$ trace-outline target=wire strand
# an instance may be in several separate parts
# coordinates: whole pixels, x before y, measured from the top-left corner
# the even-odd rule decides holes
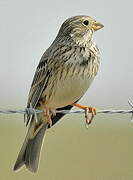
[[[25,114],[32,115],[36,113],[37,114],[45,111],[41,110],[35,109],[31,107],[32,108],[26,108],[22,110],[0,110],[0,114]],[[111,109],[103,110],[97,109],[97,113],[112,114],[133,114],[133,103],[132,101],[128,101],[129,104],[132,109],[128,110],[118,110],[120,109],[116,110]],[[57,110],[56,113],[69,114],[73,114],[73,113],[75,114],[84,113],[84,110]]]

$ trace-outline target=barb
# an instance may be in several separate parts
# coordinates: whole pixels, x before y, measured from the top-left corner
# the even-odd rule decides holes
[[[133,102],[129,100],[128,102],[131,107],[133,108]],[[131,118],[131,122],[133,122],[133,114],[132,112]]]

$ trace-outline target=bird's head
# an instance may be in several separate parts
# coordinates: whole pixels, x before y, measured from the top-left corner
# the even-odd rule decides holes
[[[93,32],[94,32],[104,27],[103,25],[95,20],[89,16],[75,16],[73,17],[72,17],[68,19],[63,23],[61,27],[58,35],[61,36],[68,37],[75,41],[75,42],[79,44],[86,43],[92,39]]]

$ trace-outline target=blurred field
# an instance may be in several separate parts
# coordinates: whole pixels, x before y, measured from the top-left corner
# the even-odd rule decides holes
[[[29,172],[24,168],[17,172],[13,172],[12,169],[26,132],[26,129],[24,125],[22,120],[22,116],[17,115],[13,116],[0,116],[0,140],[1,144],[0,149],[0,180],[43,180],[90,180],[133,180],[133,126],[129,122],[130,116],[112,115],[98,115],[92,125],[87,129],[85,128],[84,121],[84,117],[81,115],[68,115],[64,118],[56,125],[51,129],[47,131],[40,163],[40,167],[38,172],[35,176]]]

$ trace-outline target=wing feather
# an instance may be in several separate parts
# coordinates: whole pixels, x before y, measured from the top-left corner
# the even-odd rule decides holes
[[[43,92],[47,86],[48,81],[50,73],[49,72],[47,68],[48,56],[44,54],[41,59],[38,65],[32,82],[28,97],[27,108],[31,107],[32,105],[32,108],[35,108]],[[27,126],[31,118],[31,115],[27,115],[27,119],[26,124]]]
[[[67,50],[68,52],[72,50],[71,46],[62,45],[58,44],[58,46],[57,44],[53,50],[53,46],[49,46],[51,47],[47,49],[43,55],[38,65],[32,82],[28,98],[27,108],[31,107],[32,105],[32,108],[36,108],[36,106],[42,94],[45,90],[49,81],[51,74],[54,70],[54,72],[58,72],[59,67],[62,65],[63,65],[64,61],[61,61],[63,55]],[[27,119],[26,124],[28,124],[31,118],[31,116],[29,115],[27,115]],[[62,48],[63,52],[59,50]],[[55,67],[50,69],[49,67],[53,67]],[[68,57],[65,61],[69,59]],[[56,63],[59,61],[60,61],[60,63]],[[50,66],[49,65],[50,63]]]

